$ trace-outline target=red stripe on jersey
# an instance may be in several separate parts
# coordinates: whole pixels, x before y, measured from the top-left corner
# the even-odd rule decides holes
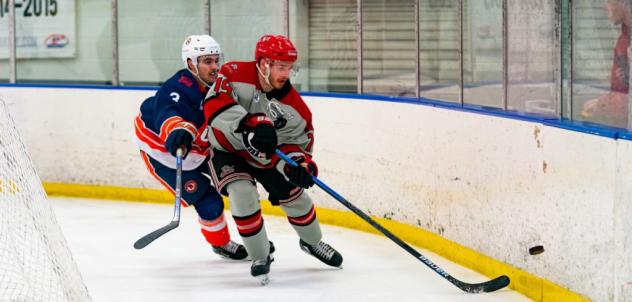
[[[170,132],[176,129],[183,129],[189,132],[195,138],[196,138],[198,134],[195,125],[189,122],[183,122],[185,121],[178,123],[174,128],[170,130]]]
[[[146,127],[144,122],[139,114],[135,119],[135,129],[136,135],[138,139],[150,146],[153,149],[160,150],[158,151],[166,152],[164,145],[164,141],[154,132],[150,129]]]
[[[226,150],[232,153],[236,153],[236,149],[234,148],[230,142],[223,133],[219,130],[213,127],[211,127],[213,132],[213,134],[220,145]]]
[[[175,192],[173,188],[163,179],[156,173],[154,168],[151,164],[149,160],[148,156],[145,152],[141,151],[140,152],[141,156],[149,171],[151,175],[155,178],[170,192],[175,196]],[[181,205],[185,207],[189,206],[188,202],[186,202],[184,198],[181,198]]]
[[[288,220],[291,224],[301,226],[305,226],[311,224],[316,218],[316,214],[313,204],[312,206],[308,213],[302,216],[298,217],[288,217]]]
[[[135,125],[135,133],[138,139],[148,145],[152,149],[162,152],[168,152],[164,146],[164,140],[160,138],[157,134],[150,129],[146,127],[144,122],[139,114],[135,119],[134,123]],[[190,152],[203,155],[208,155],[209,153],[208,143],[200,139],[196,139],[192,147]],[[184,129],[190,132],[190,129]],[[194,133],[198,133],[197,129]]]
[[[165,141],[169,133],[170,129],[174,128],[176,124],[182,121],[183,121],[181,117],[177,116],[173,116],[164,120],[160,127],[159,136],[161,140]]]
[[[229,95],[225,94],[221,94],[216,97],[208,100],[203,104],[204,111],[204,115],[212,124],[212,119],[215,115],[217,111],[218,113],[222,108],[236,104],[235,100]]]
[[[261,90],[261,86],[258,79],[258,72],[256,68],[256,62],[254,61],[242,62],[236,61],[232,61],[222,65],[220,73],[226,77],[231,84],[236,82],[249,84],[254,85],[256,89]]]
[[[187,131],[195,137],[193,138],[197,137],[197,128],[191,123],[184,120],[178,116],[174,116],[165,120],[162,124],[160,128],[160,137],[164,142],[168,136],[173,130],[178,129],[183,129]]]
[[[308,107],[298,92],[297,92],[293,86],[290,91],[280,102],[289,105],[295,109],[306,122],[305,132],[313,131],[312,118],[312,114]]]

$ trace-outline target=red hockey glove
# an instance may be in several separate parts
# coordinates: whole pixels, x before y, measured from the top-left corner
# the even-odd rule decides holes
[[[294,167],[286,163],[284,167],[284,173],[288,178],[289,182],[297,186],[307,189],[314,185],[314,181],[312,176],[318,176],[318,169],[316,163],[310,158],[306,156],[298,156],[292,158],[299,166]]]

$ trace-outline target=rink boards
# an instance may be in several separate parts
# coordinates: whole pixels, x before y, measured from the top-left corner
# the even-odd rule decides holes
[[[582,301],[572,291],[596,301],[629,301],[632,291],[631,235],[624,230],[632,229],[632,203],[629,199],[632,193],[632,142],[563,128],[544,120],[527,120],[402,102],[307,95],[306,100],[314,115],[315,137],[315,160],[319,163],[321,179],[364,211],[380,218],[407,241],[420,245],[488,275],[510,274],[515,289],[536,300],[551,301]],[[170,201],[158,185],[145,170],[133,139],[132,121],[142,100],[155,92],[150,89],[95,89],[3,87],[0,94],[7,102],[39,173],[50,194],[77,194],[81,196]],[[321,220],[356,228],[368,228],[334,200],[316,188],[310,192],[320,209]],[[546,252],[537,256],[528,255],[528,247],[542,244]]]

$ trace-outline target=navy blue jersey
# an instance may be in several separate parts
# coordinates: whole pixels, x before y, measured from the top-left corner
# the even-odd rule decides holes
[[[135,130],[139,148],[144,151],[150,156],[164,165],[171,168],[175,168],[175,159],[165,148],[164,144],[170,132],[176,129],[184,129],[195,137],[191,150],[183,162],[183,170],[193,170],[204,162],[209,154],[209,145],[206,133],[207,125],[203,112],[199,107],[209,89],[198,84],[191,72],[186,69],[182,69],[164,83],[154,96],[148,98],[141,104],[140,113],[135,120]]]

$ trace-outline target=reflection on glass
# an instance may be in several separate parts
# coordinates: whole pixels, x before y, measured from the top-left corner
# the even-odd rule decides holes
[[[0,37],[6,37],[7,39],[5,43],[0,42],[0,53],[3,55],[0,55],[0,83],[5,82],[9,82],[9,61],[8,57],[9,53],[8,36],[8,31],[7,29],[4,33],[0,33]],[[6,22],[8,28],[8,22],[7,18],[3,16],[5,20],[0,20],[0,23]]]
[[[356,24],[357,20],[356,13],[356,0],[311,0],[309,4],[309,90],[316,91],[357,93],[357,65]]]
[[[299,53],[298,64],[300,71],[297,75],[291,78],[292,83],[296,89],[300,91],[308,89],[309,85],[309,65],[308,65],[310,53],[309,52],[309,17],[310,13],[309,8],[310,1],[294,0],[289,2],[289,24],[290,38],[291,40],[297,48]]]
[[[555,0],[508,0],[508,110],[515,110],[530,113],[552,116],[559,114],[559,104],[557,98],[557,76],[558,66],[555,45],[556,38],[554,29],[555,25]]]
[[[74,1],[41,2],[43,5],[33,5],[16,7],[16,26],[17,82],[49,82],[97,83],[102,84],[111,83],[112,71],[111,22],[111,0],[78,0]],[[7,61],[1,60],[0,66],[4,66]]]
[[[119,52],[119,75],[121,83],[129,85],[155,85],[167,79],[180,69],[184,68],[184,64],[181,59],[181,49],[183,41],[187,36],[195,34],[205,34],[204,5],[205,0],[187,1],[153,0],[118,0]]]
[[[559,102],[561,105],[561,117],[565,119],[570,119],[571,117],[572,104],[571,95],[571,54],[570,31],[571,27],[570,20],[571,15],[570,12],[570,0],[560,0],[561,17],[560,15],[561,25],[560,51],[561,59],[561,101]]]
[[[464,6],[463,22],[464,66],[464,103],[493,107],[502,108],[502,21],[502,0],[463,0]]]
[[[210,9],[211,21],[211,35],[222,45],[227,61],[250,61],[254,60],[254,51],[256,43],[261,36],[265,34],[284,34],[283,0],[262,1],[240,0],[232,1],[211,1]],[[299,58],[301,53],[299,48]]]
[[[8,82],[9,80],[9,68],[8,59],[0,59],[0,82]]]
[[[574,56],[573,77],[573,118],[617,127],[626,128],[628,124],[629,60],[631,14],[629,1],[613,0],[594,1],[590,0],[573,1],[573,52]]]
[[[420,18],[420,53],[421,93],[422,97],[453,102],[459,102],[460,86],[459,88],[460,74],[459,49],[460,45],[459,25],[459,0],[420,0],[419,14]]]
[[[365,0],[362,5],[363,35],[363,93],[372,94],[412,97],[416,96],[415,80],[416,62],[414,0],[389,1],[385,0]]]

